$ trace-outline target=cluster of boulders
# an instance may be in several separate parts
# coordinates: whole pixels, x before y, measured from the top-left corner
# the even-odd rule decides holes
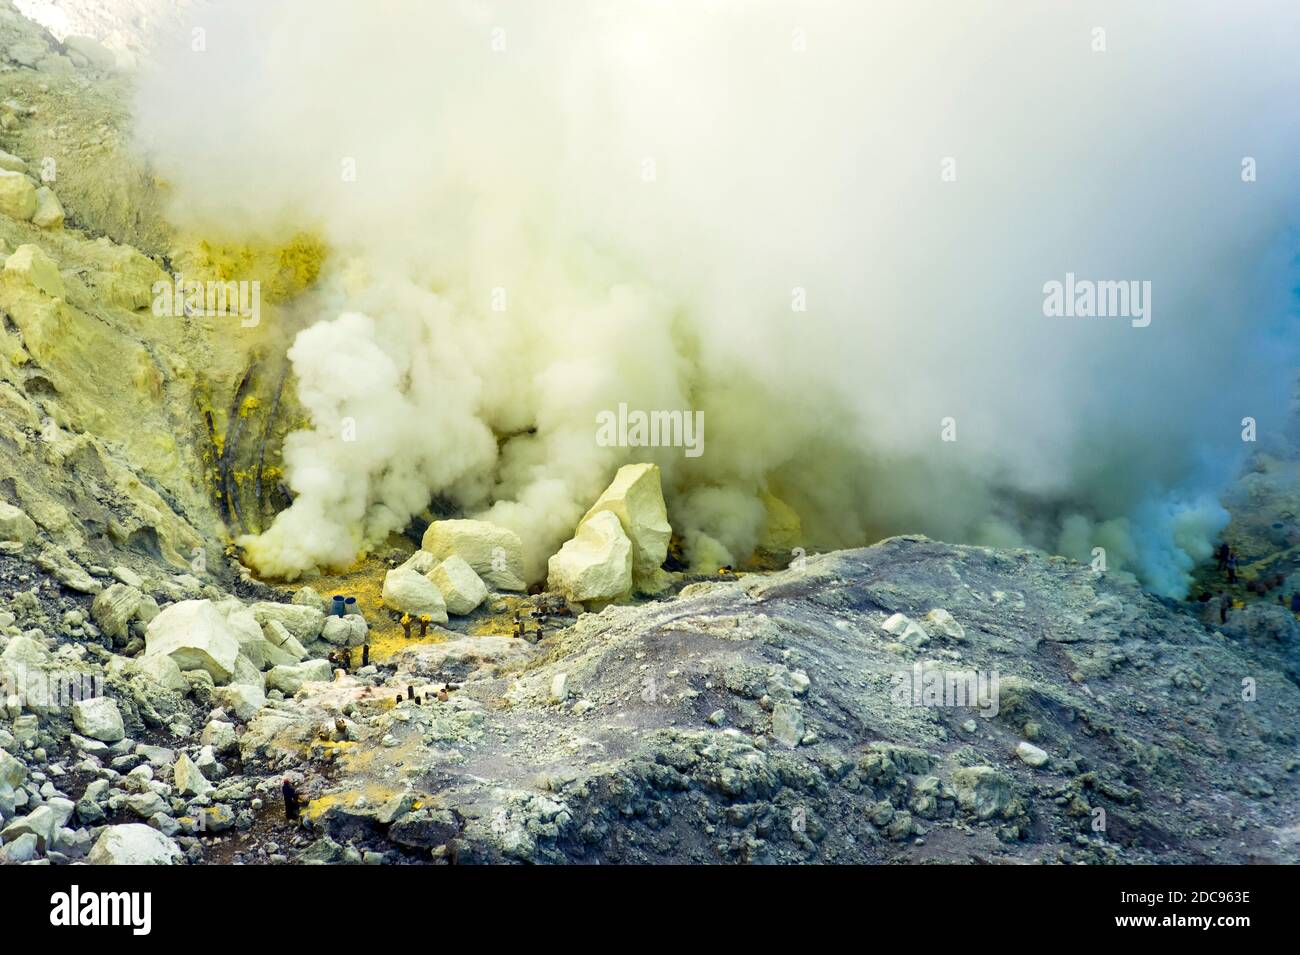
[[[36,24],[27,20],[10,7],[0,8],[0,27],[4,32],[5,46],[3,56],[11,64],[49,75],[68,74],[78,70],[108,73],[135,68],[137,61],[135,55],[125,49],[111,50],[92,36],[70,34],[60,41]]]
[[[0,728],[0,863],[66,863],[80,860],[103,864],[164,864],[202,858],[201,838],[238,826],[250,827],[256,805],[251,783],[239,778],[222,781],[230,772],[223,760],[238,753],[234,718],[218,707],[199,735],[194,733],[177,707],[171,711],[177,720],[168,730],[184,743],[175,747],[147,743],[128,733],[128,722],[138,728],[151,700],[160,707],[179,701],[181,686],[126,685],[113,675],[124,657],[110,656],[106,687],[93,680],[82,681],[72,701],[48,692],[33,697],[30,690],[67,677],[73,661],[85,656],[68,644],[52,652],[39,628],[12,637],[14,614],[0,614],[6,648],[0,655],[0,676],[11,691],[4,702],[10,728]],[[83,675],[102,678],[102,674],[81,661]]]
[[[662,570],[672,533],[662,492],[660,470],[656,464],[625,464],[579,523],[574,535],[548,562],[547,589],[564,594],[569,601],[592,609],[630,597],[633,593],[656,594],[666,588],[668,575]]]
[[[239,753],[235,718],[219,708],[212,711],[207,724],[197,735],[185,724],[171,726],[172,733],[186,742],[176,747],[140,742],[127,735],[122,709],[130,702],[103,695],[73,702],[70,707],[73,729],[68,733],[55,712],[45,719],[29,713],[13,720],[14,732],[0,731],[0,862],[66,863],[81,860],[96,864],[166,864],[203,858],[203,840],[236,827],[249,829],[263,798],[250,781],[232,774],[228,762]],[[55,750],[67,752],[63,758],[52,758]]]
[[[400,613],[428,617],[432,622],[446,623],[450,614],[469,615],[485,601],[490,590],[524,591],[522,542],[514,532],[486,521],[474,520],[444,520],[431,523],[422,537],[421,548],[400,566],[386,574],[381,597],[387,607]]]
[[[0,792],[0,862],[168,863],[203,858],[206,840],[231,828],[248,829],[266,796],[278,797],[274,782],[257,784],[239,771],[241,734],[263,708],[294,696],[310,683],[328,684],[336,675],[327,657],[334,651],[367,643],[368,625],[359,613],[332,614],[324,598],[306,586],[288,604],[265,599],[249,603],[187,573],[147,578],[127,567],[83,566],[64,553],[56,560],[31,559],[48,577],[25,571],[19,558],[36,538],[36,524],[19,507],[0,506],[0,536],[11,564],[0,570],[13,590],[7,604],[0,604]]]
[[[0,213],[20,221],[30,222],[43,229],[62,229],[66,213],[54,191],[28,174],[26,161],[0,149]],[[35,285],[52,296],[61,298],[63,286],[56,266],[37,245],[26,244],[19,247],[9,258],[13,265],[6,261],[6,271],[20,271]]]
[[[0,676],[12,689],[0,702],[14,729],[0,732],[0,862],[176,862],[203,858],[206,840],[230,828],[249,828],[267,790],[229,765],[275,751],[266,744],[288,725],[302,745],[312,743],[319,722],[326,743],[354,741],[358,719],[386,746],[407,717],[408,698],[390,715],[375,706],[387,699],[386,677],[372,665],[339,682],[331,661],[335,651],[368,643],[368,624],[348,606],[341,613],[309,586],[298,590],[290,602],[243,600],[188,573],[147,578],[127,567],[93,567],[41,539],[40,525],[15,504],[0,508],[1,554],[26,555],[69,609],[51,634],[49,595],[19,591],[0,618]],[[657,466],[625,466],[579,524],[575,537],[552,558],[550,586],[573,604],[596,605],[661,588],[669,533]],[[514,532],[482,520],[443,520],[429,525],[418,551],[386,575],[382,597],[388,609],[441,622],[477,611],[491,593],[525,590],[523,546]],[[427,706],[445,702],[456,669],[447,663],[440,682],[422,690]],[[56,684],[71,673],[80,679],[83,695],[71,701],[61,698]],[[452,697],[449,714],[477,720]],[[150,727],[164,729],[169,736],[149,737]]]
[[[658,594],[668,585],[669,575],[662,569],[671,535],[657,464],[626,464],[579,522],[574,535],[548,562],[547,591],[560,594],[578,609],[593,609],[640,594]],[[526,588],[522,544],[517,533],[484,520],[441,520],[430,524],[423,537],[420,550],[386,575],[382,596],[386,606],[400,613],[422,616],[443,624],[453,615],[468,615],[480,606],[491,591],[522,591]]]

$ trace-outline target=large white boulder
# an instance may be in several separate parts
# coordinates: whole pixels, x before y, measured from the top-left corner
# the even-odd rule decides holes
[[[526,589],[523,573],[523,547],[518,535],[512,531],[486,521],[468,520],[443,520],[430,524],[422,538],[422,550],[429,552],[439,561],[444,561],[453,555],[461,557],[492,588],[520,592]]]
[[[470,614],[488,597],[488,588],[471,566],[461,556],[453,555],[437,565],[427,575],[435,584],[443,595],[448,612],[457,615]]]
[[[208,672],[216,683],[226,683],[234,673],[241,646],[236,633],[211,600],[184,600],[168,607],[150,622],[146,630],[146,656],[164,655],[170,657],[182,671],[203,670]]]
[[[580,523],[575,537],[564,544],[548,563],[548,590],[561,592],[572,601],[602,603],[620,599],[630,594],[633,584],[633,546],[616,515],[605,510]]]
[[[33,181],[24,173],[7,170],[0,170],[0,212],[9,217],[23,221],[31,220],[37,208],[37,188]]]
[[[93,865],[176,865],[183,857],[183,853],[171,839],[146,824],[133,823],[106,827],[90,851],[86,861]]]
[[[620,468],[613,480],[580,522],[579,529],[598,514],[608,512],[616,516],[633,547],[633,582],[637,590],[648,593],[655,593],[663,589],[667,581],[661,566],[666,558],[671,532],[661,486],[661,473],[657,464],[643,463],[626,465]]]
[[[96,697],[91,699],[75,701],[72,706],[72,716],[74,725],[79,733],[87,737],[109,743],[114,743],[124,738],[125,734],[123,720],[117,703],[109,697]]]
[[[414,616],[429,615],[434,622],[444,623],[448,620],[446,604],[438,587],[427,577],[413,570],[398,567],[386,573],[382,591],[382,600],[388,608]]]

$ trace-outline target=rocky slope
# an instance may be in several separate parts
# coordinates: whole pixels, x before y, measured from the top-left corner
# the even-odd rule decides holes
[[[1237,587],[1243,605],[1223,627],[1207,605],[1169,603],[1065,560],[900,538],[862,550],[810,557],[781,572],[699,579],[672,572],[670,527],[649,468],[623,475],[643,519],[603,496],[551,567],[555,592],[523,596],[517,541],[476,538],[463,554],[434,527],[415,556],[403,540],[316,588],[357,595],[359,613],[340,618],[315,590],[278,588],[250,578],[228,547],[232,533],[259,528],[280,505],[278,443],[297,415],[283,365],[295,325],[290,299],[313,281],[325,251],[306,236],[283,249],[228,247],[178,233],[163,216],[167,190],[129,150],[129,72],[144,28],[90,4],[85,19],[49,33],[0,0],[0,602],[0,862],[973,862],[1297,861],[1298,621],[1273,601]],[[1286,572],[1294,561],[1294,469],[1273,463],[1233,501],[1249,581]],[[250,329],[227,317],[155,315],[154,285],[179,271],[191,279],[257,278],[266,296],[261,324]],[[977,696],[931,700],[926,691],[948,676]],[[286,819],[281,786],[287,776],[303,800],[302,819]],[[785,563],[798,535],[773,546],[769,566]],[[334,666],[348,648],[352,672]]]
[[[360,679],[255,721],[242,742],[245,760],[294,758],[283,727],[324,717],[330,704],[351,702],[353,744],[336,754],[313,819],[334,841],[396,845],[456,861],[707,862],[1294,862],[1298,859],[1296,714],[1300,690],[1279,671],[1296,668],[1298,627],[1291,616],[1264,608],[1225,633],[1208,630],[1183,611],[1061,560],[896,538],[865,550],[824,555],[786,573],[691,585],[676,599],[585,616],[532,651],[511,641],[462,640],[401,655],[393,682],[466,681],[447,703],[398,704]],[[922,705],[896,700],[896,679],[918,668],[998,674],[997,707]],[[1243,700],[1243,681],[1253,681],[1253,699]]]
[[[122,840],[122,824],[146,824],[173,841],[140,850],[218,862],[1089,862],[1300,862],[1297,804],[1297,623],[1291,615],[1261,603],[1221,630],[1205,628],[1190,612],[1063,560],[899,537],[862,550],[821,555],[785,572],[694,582],[673,597],[590,613],[533,641],[436,629],[383,661],[344,675],[320,661],[274,666],[256,691],[194,672],[146,673],[149,656],[114,655],[78,597],[12,600],[0,661],[107,674],[102,711],[11,712],[0,735],[4,858],[65,862]],[[227,619],[275,620],[313,647],[325,618],[308,590],[293,604],[245,605],[205,586]],[[925,695],[925,673],[978,677],[979,696],[946,700]],[[306,803],[300,823],[286,821],[279,785],[287,773]],[[171,581],[152,590],[163,605],[197,582]]]

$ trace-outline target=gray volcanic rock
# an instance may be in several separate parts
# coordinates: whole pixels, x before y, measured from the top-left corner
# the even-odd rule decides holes
[[[336,839],[360,831],[384,833],[403,850],[464,862],[1077,862],[1100,863],[1300,861],[1291,827],[1298,783],[1294,753],[1300,692],[1276,665],[1279,639],[1232,639],[1199,623],[1188,610],[1071,562],[1031,552],[952,546],[920,538],[893,538],[870,548],[812,557],[801,569],[690,588],[678,598],[590,614],[542,643],[537,654],[487,661],[447,698],[378,706],[388,693],[359,686],[351,696],[357,757],[341,757],[312,821]],[[282,737],[250,727],[263,756],[289,758],[312,726],[350,691],[332,683],[332,700],[281,705],[273,715]],[[943,623],[920,648],[898,641],[882,625],[895,614]]]

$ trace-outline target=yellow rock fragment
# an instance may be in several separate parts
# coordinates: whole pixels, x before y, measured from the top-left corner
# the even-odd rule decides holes
[[[61,229],[64,223],[65,215],[63,207],[54,192],[47,187],[43,186],[36,190],[37,205],[32,220],[34,224],[41,228],[48,229]]]
[[[37,192],[35,184],[25,174],[5,169],[0,169],[0,213],[22,221],[31,220],[37,209]]]
[[[41,248],[32,244],[23,244],[6,259],[4,270],[6,274],[18,277],[35,288],[54,298],[64,298],[65,288],[57,266]]]

